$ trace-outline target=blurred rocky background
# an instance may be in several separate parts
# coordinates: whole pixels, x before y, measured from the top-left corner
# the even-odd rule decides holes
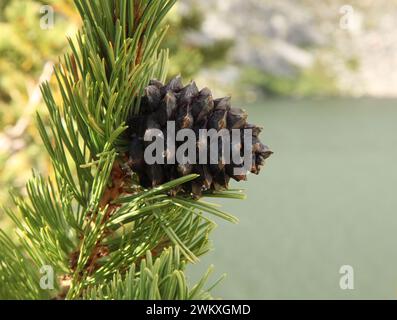
[[[395,96],[397,92],[396,85],[397,73],[390,72],[397,67],[397,41],[395,32],[397,25],[397,0],[353,0],[349,1],[331,0],[320,1],[312,0],[280,0],[276,1],[254,0],[241,1],[237,0],[220,1],[206,0],[184,0],[179,7],[179,12],[188,21],[198,21],[187,17],[194,13],[196,17],[201,13],[200,27],[183,35],[184,43],[190,48],[204,46],[208,48],[208,54],[224,53],[225,47],[229,48],[223,65],[204,64],[206,68],[200,70],[200,77],[207,82],[209,78],[226,91],[240,92],[255,100],[260,95],[271,96],[287,95],[300,96],[348,95],[359,96]],[[217,42],[223,45],[218,52]]]

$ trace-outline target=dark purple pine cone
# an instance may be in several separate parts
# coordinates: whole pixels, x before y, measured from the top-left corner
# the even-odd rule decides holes
[[[139,177],[141,185],[147,189],[192,173],[200,174],[198,178],[184,185],[173,193],[192,195],[195,199],[201,197],[203,192],[210,192],[214,190],[224,190],[228,188],[230,177],[237,181],[246,180],[247,171],[258,175],[265,161],[272,153],[267,146],[261,143],[259,136],[262,128],[247,123],[247,113],[243,109],[231,108],[231,101],[229,97],[214,100],[211,92],[207,87],[199,91],[194,81],[184,87],[180,77],[176,77],[165,85],[153,79],[145,90],[145,94],[141,101],[140,115],[132,117],[129,121],[129,135],[131,139],[129,154],[129,163],[132,169]],[[244,155],[244,129],[252,129],[251,163],[250,170],[243,170],[236,174],[234,168],[240,168],[244,165],[234,163],[231,154],[229,162],[225,160],[226,156],[222,152],[222,142],[218,146],[218,161],[210,161],[210,141],[207,141],[208,150],[207,163],[199,163],[199,137],[200,129],[214,129],[218,132],[222,129],[226,129],[230,134],[230,150],[242,156]],[[175,149],[167,145],[167,121],[175,121],[176,132],[181,129],[193,129],[196,139],[196,163],[180,163],[176,160],[175,164],[168,164],[166,157],[175,153],[183,142],[175,142]],[[144,159],[145,148],[152,143],[144,141],[144,135],[154,129],[162,130],[165,148],[162,156],[164,164],[147,164]],[[232,143],[232,129],[240,130],[241,143]]]

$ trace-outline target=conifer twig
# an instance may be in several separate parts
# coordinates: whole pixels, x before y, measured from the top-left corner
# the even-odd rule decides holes
[[[212,204],[184,197],[170,197],[169,191],[198,178],[197,174],[186,175],[150,189],[143,188],[131,173],[123,170],[130,143],[126,124],[132,115],[139,115],[145,87],[153,79],[166,80],[168,51],[159,48],[167,28],[160,23],[177,0],[74,0],[84,23],[75,40],[69,39],[70,51],[64,55],[54,70],[61,97],[56,100],[48,82],[42,83],[41,92],[49,114],[48,121],[38,115],[37,122],[39,131],[54,168],[54,177],[46,179],[36,172],[27,184],[27,197],[13,196],[18,213],[10,209],[5,210],[14,223],[18,241],[14,242],[0,230],[0,278],[4,284],[0,288],[0,298],[56,299],[170,299],[211,298],[210,293],[203,287],[210,270],[197,285],[189,290],[184,273],[186,263],[195,262],[210,249],[209,235],[216,225],[207,215],[208,214],[233,222],[238,220]],[[40,284],[42,266],[50,266],[57,278],[53,289],[43,289]],[[242,199],[241,191],[215,192],[216,197]]]

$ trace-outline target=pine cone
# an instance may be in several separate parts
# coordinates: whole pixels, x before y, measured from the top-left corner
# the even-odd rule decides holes
[[[254,125],[247,123],[248,114],[243,109],[231,108],[231,101],[229,97],[214,100],[211,92],[207,87],[199,91],[194,81],[184,87],[180,77],[176,77],[165,85],[156,80],[152,80],[146,89],[141,104],[141,115],[133,116],[129,121],[129,135],[131,140],[129,154],[129,163],[132,169],[139,177],[141,185],[146,188],[150,188],[186,175],[193,173],[199,174],[199,178],[178,188],[171,193],[176,194],[187,194],[199,199],[203,192],[208,192],[227,189],[231,177],[237,181],[246,180],[247,171],[242,170],[242,174],[235,174],[235,168],[242,168],[243,164],[235,164],[230,156],[230,163],[225,163],[221,142],[218,146],[219,163],[205,164],[185,163],[167,164],[166,157],[175,155],[173,149],[167,145],[167,121],[175,121],[176,132],[181,129],[192,129],[195,134],[197,147],[196,154],[198,160],[199,147],[200,143],[199,137],[200,129],[213,129],[217,131],[225,129],[230,132],[234,129],[240,129],[241,144],[231,144],[229,149],[238,154],[244,155],[244,129],[252,129],[252,166],[249,171],[255,174],[259,174],[260,168],[272,153],[267,146],[263,145],[258,137],[262,129]],[[161,130],[164,137],[165,151],[163,156],[164,164],[147,165],[144,160],[144,150],[151,142],[144,142],[144,135],[155,129]],[[175,151],[184,142],[175,142]],[[208,140],[208,160],[210,150]]]

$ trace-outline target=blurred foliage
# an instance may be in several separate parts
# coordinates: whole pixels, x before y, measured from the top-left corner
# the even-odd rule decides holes
[[[204,14],[197,6],[192,6],[188,12],[184,13],[173,11],[169,18],[170,29],[163,44],[163,48],[169,48],[170,52],[170,61],[169,78],[180,73],[186,79],[192,79],[200,70],[226,64],[227,62],[227,54],[229,50],[233,45],[233,41],[226,39],[222,39],[205,43],[191,40],[188,35],[198,34],[202,26]]]
[[[360,65],[360,59],[354,56],[346,60],[346,65],[349,70],[353,71],[357,71],[359,69]]]
[[[30,175],[32,166],[43,172],[47,172],[48,163],[41,146],[33,115],[37,109],[44,109],[40,97],[39,80],[43,75],[50,76],[53,64],[59,55],[64,51],[66,43],[66,35],[74,34],[78,20],[73,9],[72,0],[57,1],[13,0],[0,0],[0,141],[0,205],[5,206],[11,204],[7,189],[12,188],[21,192],[27,179]],[[41,29],[40,24],[41,15],[40,10],[43,4],[49,4],[53,5],[55,16],[55,26],[47,30]],[[0,220],[2,215],[0,210]]]
[[[244,68],[241,77],[241,86],[248,88],[256,88],[264,94],[264,95],[272,97],[283,96],[296,96],[300,97],[313,96],[335,96],[339,94],[339,89],[337,85],[336,78],[319,60],[311,68],[305,69],[297,72],[289,77],[273,75],[254,68]]]

